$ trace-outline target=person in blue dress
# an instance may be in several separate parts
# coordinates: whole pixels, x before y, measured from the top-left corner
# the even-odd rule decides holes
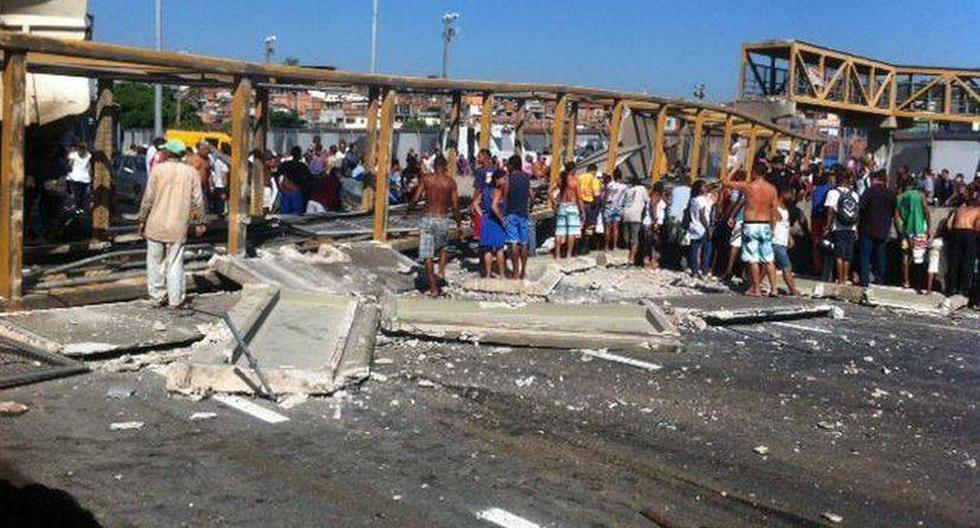
[[[506,232],[504,228],[502,194],[499,184],[502,176],[499,170],[493,170],[479,188],[478,193],[474,198],[478,210],[477,212],[482,219],[480,229],[480,244],[483,252],[484,276],[489,277],[494,276],[493,264],[496,263],[496,277],[506,277],[506,268],[504,251],[506,240]]]

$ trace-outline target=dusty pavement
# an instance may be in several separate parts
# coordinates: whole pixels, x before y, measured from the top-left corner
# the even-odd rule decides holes
[[[589,527],[608,526],[669,527],[804,526],[977,527],[977,478],[980,324],[972,317],[957,322],[842,304],[848,317],[746,325],[685,332],[685,352],[640,357],[664,366],[651,372],[573,352],[451,344],[402,338],[383,340],[376,353],[374,378],[355,391],[276,410],[291,420],[272,425],[214,401],[167,397],[160,377],[148,370],[120,373],[101,372],[0,392],[0,398],[30,405],[26,415],[0,418],[0,526],[496,526],[477,517],[495,507],[535,524],[509,526]],[[144,421],[142,429],[111,431],[111,422]],[[197,412],[214,412],[212,419],[190,420]],[[716,293],[694,302],[716,303]]]

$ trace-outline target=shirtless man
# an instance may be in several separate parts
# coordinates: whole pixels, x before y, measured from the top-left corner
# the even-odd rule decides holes
[[[950,294],[956,293],[969,297],[973,289],[975,264],[978,254],[978,238],[980,238],[980,205],[974,197],[968,203],[958,208],[948,221],[948,239],[950,260],[947,290]]]
[[[742,260],[749,266],[751,274],[751,286],[745,293],[749,296],[761,296],[761,276],[760,263],[765,266],[770,286],[770,296],[777,296],[776,270],[773,264],[774,256],[772,242],[774,225],[778,217],[779,198],[776,188],[765,179],[765,164],[755,163],[749,182],[732,181],[729,174],[722,171],[722,182],[725,187],[739,190],[745,196],[743,233],[742,234]]]
[[[448,244],[452,225],[449,215],[450,211],[456,220],[456,227],[458,232],[460,222],[458,193],[456,181],[448,175],[446,158],[439,154],[434,160],[434,173],[424,175],[416,189],[410,204],[411,209],[425,197],[425,213],[420,223],[419,258],[424,261],[429,288],[427,294],[431,296],[442,295],[438,280],[444,278],[448,257],[446,249]],[[437,278],[434,268],[433,259],[438,251],[439,257],[439,274]]]
[[[197,146],[196,153],[193,153],[187,157],[187,163],[197,171],[200,179],[202,191],[204,195],[206,204],[210,204],[212,200],[212,193],[211,172],[212,170],[210,158],[210,144],[205,141],[201,141]]]
[[[556,215],[555,252],[555,259],[561,258],[563,244],[567,243],[567,250],[565,257],[571,257],[577,240],[581,233],[585,207],[579,192],[579,182],[575,174],[575,166],[573,162],[567,162],[560,176],[559,182],[549,193],[550,204]]]

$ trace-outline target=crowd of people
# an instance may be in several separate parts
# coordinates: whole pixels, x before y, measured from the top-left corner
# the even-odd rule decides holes
[[[473,180],[469,211],[483,276],[520,280],[526,277],[527,258],[538,250],[538,234],[553,238],[540,246],[558,260],[595,251],[627,249],[630,264],[657,269],[666,255],[673,256],[666,265],[683,266],[696,278],[746,284],[746,295],[777,295],[784,284],[787,293],[799,295],[793,268],[804,269],[812,276],[841,284],[895,284],[922,292],[936,291],[976,298],[975,274],[980,223],[980,180],[967,183],[961,175],[951,177],[948,171],[915,175],[903,167],[892,180],[869,158],[825,167],[820,160],[806,160],[798,153],[764,153],[751,162],[748,173],[740,169],[723,171],[718,181],[689,180],[680,173],[656,181],[636,176],[625,179],[619,169],[603,175],[594,164],[581,169],[573,162],[564,162],[558,180],[550,182],[550,156],[530,154],[499,159],[484,148],[472,160],[459,155],[455,173]],[[325,147],[317,136],[307,150],[293,146],[285,160],[268,153],[255,153],[268,167],[266,208],[283,215],[343,210],[344,180],[360,181],[363,211],[373,208],[375,183],[356,147],[343,142]],[[390,203],[407,202],[411,208],[424,201],[420,230],[419,257],[425,264],[429,295],[441,295],[449,249],[462,222],[458,182],[449,171],[450,160],[438,150],[422,155],[409,151],[404,165],[392,158],[388,184]],[[206,208],[213,214],[224,214],[229,152],[217,153],[205,142],[181,158],[197,174]],[[540,232],[532,214],[537,188],[544,190],[553,215],[553,232]],[[160,160],[174,158],[161,139],[146,157],[150,172]],[[87,152],[81,149],[71,154],[72,163],[82,164]]]

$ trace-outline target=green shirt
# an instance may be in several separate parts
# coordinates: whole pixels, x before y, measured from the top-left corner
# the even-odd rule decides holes
[[[926,219],[925,208],[925,204],[919,191],[914,189],[909,189],[902,193],[897,200],[897,210],[902,221],[904,236],[923,236],[928,234],[928,225]]]

